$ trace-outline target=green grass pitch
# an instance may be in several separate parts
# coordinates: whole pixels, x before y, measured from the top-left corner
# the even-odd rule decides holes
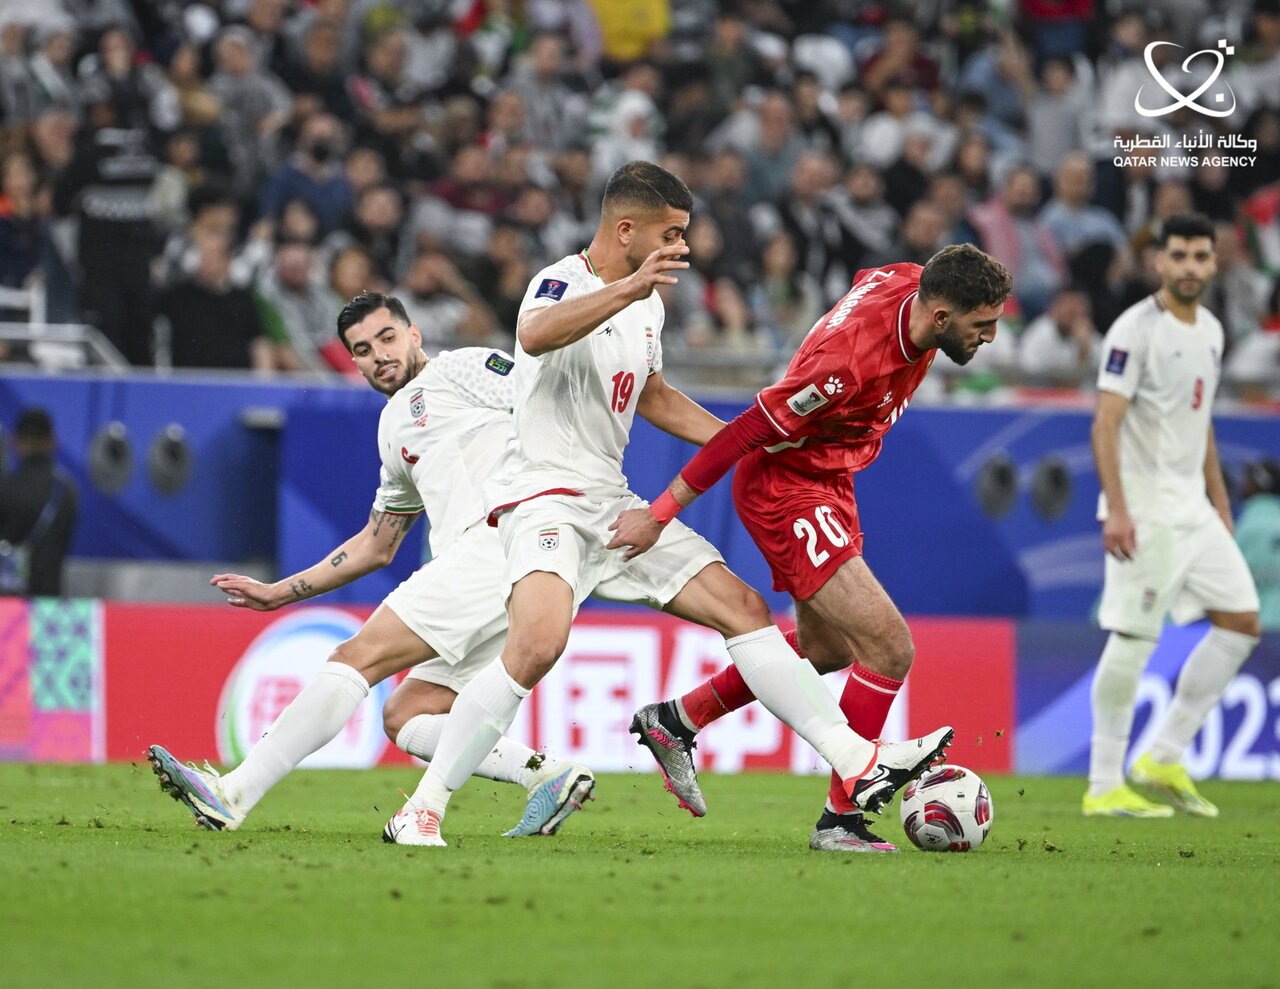
[[[499,837],[520,815],[523,794],[514,787],[476,781],[456,797],[446,824],[447,850],[383,846],[379,830],[419,775],[414,769],[295,773],[271,793],[240,832],[200,832],[143,765],[83,767],[0,765],[0,987],[419,987],[761,987],[926,986],[1275,987],[1280,983],[1280,789],[1275,783],[1207,783],[1203,790],[1224,809],[1217,821],[1084,820],[1079,814],[1080,779],[990,777],[996,824],[986,846],[971,854],[825,855],[805,847],[823,792],[823,780],[766,775],[708,776],[704,781],[711,814],[697,821],[677,809],[655,776],[602,776],[597,798],[555,837],[512,840]],[[882,823],[885,835],[902,841],[895,803]]]

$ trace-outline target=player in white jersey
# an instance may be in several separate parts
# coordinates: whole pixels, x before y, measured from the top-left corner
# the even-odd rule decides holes
[[[647,505],[629,490],[620,466],[636,412],[660,428],[692,443],[703,444],[724,424],[664,381],[660,337],[665,313],[655,287],[675,283],[688,249],[682,242],[693,200],[682,180],[653,164],[633,161],[617,170],[606,185],[600,224],[587,250],[547,267],[532,279],[520,311],[515,367],[515,443],[511,455],[485,491],[506,552],[511,632],[502,656],[479,673],[458,695],[431,766],[407,807],[432,816],[438,829],[451,794],[473,773],[477,758],[511,725],[521,701],[557,661],[565,647],[573,617],[586,596],[648,604],[723,633],[731,657],[762,703],[805,738],[835,767],[858,805],[877,810],[902,785],[940,757],[952,734],[944,728],[925,739],[879,745],[854,734],[811,664],[799,660],[777,629],[764,599],[732,574],[712,546],[677,520],[669,523],[651,550],[641,556],[615,548],[611,532],[621,511]]]
[[[1092,687],[1093,728],[1088,787],[1082,810],[1088,816],[1169,817],[1175,812],[1169,805],[1150,801],[1124,783],[1124,766],[1139,679],[1159,637],[1166,612],[1181,623],[1207,614],[1211,628],[1185,661],[1173,700],[1155,732],[1153,746],[1132,764],[1132,780],[1170,799],[1176,808],[1197,816],[1217,816],[1218,809],[1199,794],[1181,761],[1185,749],[1260,636],[1259,601],[1249,570],[1232,536],[1232,519],[1212,426],[1211,409],[1219,379],[1224,338],[1221,323],[1198,302],[1215,270],[1214,227],[1204,216],[1171,217],[1163,226],[1158,264],[1163,287],[1119,316],[1105,338],[1092,442],[1102,490],[1098,508],[1107,555],[1100,624],[1110,632]]]
[[[512,358],[495,351],[473,347],[444,353],[429,361],[422,352],[420,334],[397,299],[365,292],[349,302],[338,318],[339,333],[368,382],[389,397],[377,428],[382,477],[367,526],[310,569],[269,585],[234,573],[212,578],[234,606],[265,612],[343,586],[389,562],[419,514],[428,514],[433,559],[394,590],[354,637],[338,646],[320,673],[284,711],[242,763],[224,776],[180,764],[163,746],[151,746],[149,756],[164,788],[188,807],[203,827],[236,830],[269,788],[340,731],[375,683],[410,668],[383,711],[387,734],[402,750],[430,760],[457,692],[502,650],[507,630],[503,552],[496,534],[486,524],[480,488],[504,455],[512,434]],[[523,784],[529,792],[525,815],[509,835],[551,834],[591,795],[595,779],[585,767],[548,760],[507,738],[497,738],[475,771],[489,778]],[[384,829],[384,841],[419,845],[427,839],[422,814],[398,813]]]

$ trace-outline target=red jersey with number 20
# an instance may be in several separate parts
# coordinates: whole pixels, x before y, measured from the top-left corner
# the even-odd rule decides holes
[[[918,287],[922,266],[905,263],[857,272],[851,290],[811,330],[789,364],[785,378],[759,392],[755,401],[785,441],[766,448],[774,462],[809,476],[845,475],[863,468],[878,456],[885,433],[903,412],[931,364],[937,351],[920,352],[907,337],[910,312]]]

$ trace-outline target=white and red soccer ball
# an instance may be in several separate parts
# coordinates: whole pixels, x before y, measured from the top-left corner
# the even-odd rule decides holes
[[[973,772],[957,765],[943,765],[924,774],[907,785],[902,794],[900,812],[904,831],[913,844],[925,851],[970,851],[981,845],[989,833],[994,815],[994,805],[985,783]]]

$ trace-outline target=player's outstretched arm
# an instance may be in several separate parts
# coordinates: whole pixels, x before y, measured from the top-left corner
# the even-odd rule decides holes
[[[726,424],[679,390],[668,384],[660,370],[649,375],[637,401],[636,412],[659,429],[686,441],[701,446],[710,441]]]
[[[676,272],[689,266],[682,258],[689,250],[684,244],[672,244],[655,250],[633,274],[608,284],[600,290],[527,312],[520,318],[517,331],[521,348],[531,356],[538,356],[565,347],[587,336],[602,324],[634,302],[648,298],[659,284],[677,284]]]
[[[1119,436],[1121,424],[1130,404],[1130,399],[1117,393],[1099,390],[1091,435],[1096,467],[1101,487],[1106,499],[1108,516],[1103,525],[1103,539],[1106,552],[1121,560],[1130,560],[1136,549],[1136,530],[1128,511],[1120,475],[1119,452]]]
[[[719,430],[687,464],[650,508],[629,510],[621,514],[609,527],[615,534],[607,549],[627,547],[623,558],[629,560],[652,547],[659,537],[663,527],[700,494],[715,484],[747,453],[762,446],[777,442],[782,438],[755,404]]]
[[[393,559],[407,532],[417,519],[417,514],[407,515],[373,510],[365,528],[338,547],[323,560],[303,571],[269,584],[239,574],[217,574],[210,583],[225,593],[231,606],[259,611],[273,611],[285,605],[317,596],[346,585],[387,564]]]

